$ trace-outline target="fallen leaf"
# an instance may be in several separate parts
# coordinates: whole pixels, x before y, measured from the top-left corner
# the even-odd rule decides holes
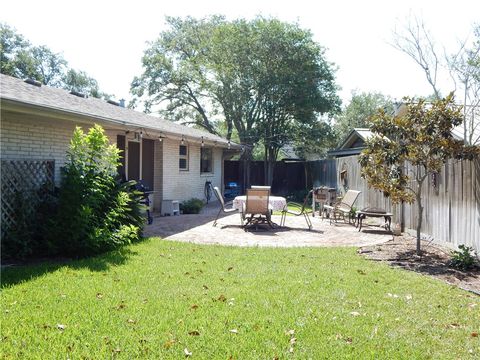
[[[287,335],[293,336],[295,334],[295,330],[291,329],[292,330],[289,330],[286,332],[286,336]]]
[[[454,329],[456,328],[459,328],[460,326],[460,324],[456,323],[452,323],[447,326]]]
[[[122,352],[121,351],[121,349],[117,347],[117,348],[114,349],[113,352],[118,353]]]
[[[294,351],[293,347],[290,347],[289,350],[290,353],[293,353]]]
[[[126,305],[122,303],[120,304],[116,307],[116,310],[120,310],[126,308]]]
[[[353,341],[351,337],[349,337],[345,339],[345,342],[349,344],[351,344]]]
[[[196,330],[188,332],[188,335],[193,336],[200,336],[200,333],[197,331]]]
[[[231,333],[238,334],[238,330],[236,329],[232,329],[228,331]]]
[[[61,324],[57,324],[57,329],[62,330],[63,331],[64,329],[65,331],[66,325]]]
[[[216,299],[219,301],[224,302],[226,301],[226,297],[222,294]]]
[[[176,341],[173,339],[169,339],[171,340],[166,341],[163,346],[166,349],[168,349],[175,344]]]
[[[191,309],[195,310],[198,309],[199,306],[197,304],[193,304],[191,307]]]
[[[350,313],[351,315],[357,317],[355,316],[359,316],[362,315],[358,312],[354,311]]]
[[[146,298],[142,300],[143,305],[144,304],[148,303],[148,298],[147,300]]]
[[[228,270],[229,271],[233,270],[234,268],[233,267],[229,267]]]
[[[290,344],[293,345],[295,344],[297,339],[294,337],[293,336],[290,340]]]
[[[412,300],[413,296],[412,298],[412,295],[406,295],[406,300]]]
[[[357,268],[357,272],[361,275],[366,275],[366,272],[364,270],[358,269]]]
[[[96,296],[97,299],[102,299],[103,298],[103,294],[101,293],[97,293]]]
[[[478,332],[472,332],[471,335],[471,337],[478,337],[479,336]]]
[[[204,285],[202,286],[204,290],[208,290],[209,289],[207,285]]]
[[[186,348],[185,347],[184,352],[186,357],[192,356],[192,352],[191,352]]]
[[[335,340],[336,338],[336,340],[343,339],[343,336],[340,334],[336,334]]]
[[[127,322],[131,324],[135,324],[136,322],[136,320],[130,319],[128,319]]]

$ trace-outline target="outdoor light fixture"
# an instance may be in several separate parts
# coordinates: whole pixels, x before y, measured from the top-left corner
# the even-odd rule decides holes
[[[228,145],[228,149],[232,148],[231,147],[231,143],[229,139],[227,145]]]
[[[204,147],[205,143],[204,145],[204,139],[202,135],[201,140],[201,147]]]
[[[163,136],[164,138],[162,131],[158,137],[159,142],[162,142],[163,140]]]
[[[143,137],[143,133],[141,130],[139,135],[140,139],[144,138]]]
[[[181,145],[184,145],[185,144],[184,135],[182,135]]]

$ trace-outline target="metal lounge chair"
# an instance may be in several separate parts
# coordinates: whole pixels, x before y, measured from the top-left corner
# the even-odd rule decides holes
[[[353,205],[357,199],[361,191],[353,190],[348,190],[340,202],[332,206],[328,205],[323,205],[327,212],[328,212],[331,224],[332,220],[337,221],[337,215],[341,215],[345,222],[345,217],[347,214],[350,223],[350,213],[352,209]]]
[[[242,210],[242,225],[246,231],[250,227],[255,226],[257,229],[259,224],[267,224],[273,229],[273,224],[271,221],[271,210],[269,206],[270,189],[247,189],[246,201]]]
[[[298,203],[294,202],[288,202],[285,206],[282,212],[282,215],[280,223],[281,226],[285,226],[285,220],[288,213],[295,216],[299,216],[303,215],[306,221],[309,230],[313,229],[312,228],[312,224],[307,212],[307,207],[309,199],[313,192],[311,189],[306,196],[304,200],[303,204]]]
[[[253,185],[252,184],[251,189],[267,189],[271,191],[271,186],[265,186],[257,185]]]
[[[220,191],[218,187],[214,187],[214,193],[221,205],[221,206],[213,223],[213,226],[216,226],[218,218],[219,218],[220,214],[223,210],[224,213],[231,213],[237,211],[237,209],[235,208],[228,208],[227,209],[226,204]]]

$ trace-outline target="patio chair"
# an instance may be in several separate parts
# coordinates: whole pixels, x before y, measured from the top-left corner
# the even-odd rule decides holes
[[[345,222],[345,217],[347,214],[350,223],[350,214],[353,206],[359,195],[362,191],[352,190],[348,190],[340,202],[332,206],[328,205],[323,205],[327,212],[328,212],[331,224],[332,220],[337,221],[337,215],[341,215]]]
[[[267,224],[273,229],[273,224],[271,221],[271,210],[269,204],[270,189],[247,189],[246,196],[246,201],[243,206],[242,213],[242,225],[246,231],[248,227],[255,226],[256,228],[261,224]]]
[[[330,189],[326,187],[320,187],[315,189],[311,191],[313,191],[312,202],[312,216],[315,217],[316,205],[318,202],[319,206],[319,215],[321,214],[323,220],[325,212],[325,207],[323,206],[327,205],[330,198]]]
[[[301,216],[303,215],[306,221],[309,230],[313,229],[312,228],[312,224],[307,211],[307,207],[309,200],[310,196],[313,194],[313,190],[310,190],[306,196],[304,200],[303,204],[298,203],[294,202],[288,202],[285,206],[282,212],[282,215],[280,223],[281,226],[285,226],[285,220],[288,213],[295,216]]]
[[[251,189],[266,189],[271,191],[271,186],[265,186],[253,185],[252,184]]]
[[[226,204],[220,191],[218,187],[214,187],[214,193],[221,205],[221,206],[213,223],[213,226],[216,226],[218,218],[219,218],[220,214],[223,210],[224,213],[231,213],[237,211],[237,209],[235,208],[228,208],[227,209]],[[232,202],[227,203],[228,204]]]

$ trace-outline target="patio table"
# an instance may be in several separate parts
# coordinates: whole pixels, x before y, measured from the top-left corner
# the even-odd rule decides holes
[[[284,197],[276,196],[269,196],[269,205],[273,212],[274,211],[282,211],[287,203],[286,199]],[[241,211],[242,211],[243,207],[243,205],[246,201],[246,196],[244,195],[242,196],[237,196],[233,201],[233,208],[235,208]]]

